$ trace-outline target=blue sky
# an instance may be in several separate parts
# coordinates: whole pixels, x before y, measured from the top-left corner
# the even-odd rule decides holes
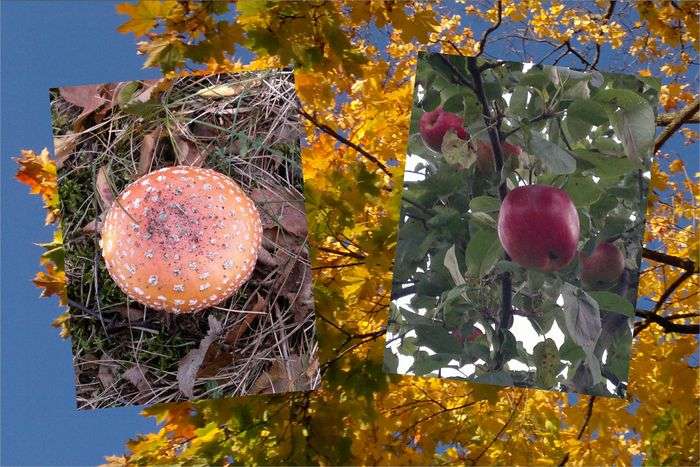
[[[49,241],[53,228],[43,226],[44,211],[38,198],[27,194],[27,187],[13,180],[16,166],[12,159],[23,147],[38,150],[52,146],[48,101],[48,88],[57,86],[158,77],[158,71],[142,69],[143,58],[136,55],[134,37],[116,33],[116,27],[125,19],[115,14],[113,2],[63,2],[3,0],[0,7],[2,55],[0,165],[2,172],[2,225],[1,358],[2,426],[0,465],[90,465],[102,462],[105,454],[122,452],[125,440],[137,434],[151,431],[156,427],[152,420],[140,416],[138,407],[79,412],[75,408],[70,343],[60,339],[50,323],[60,311],[56,299],[39,299],[37,290],[30,281],[37,270],[40,251],[33,243]],[[683,147],[680,137],[676,137],[664,147],[666,151],[680,151],[688,163],[691,174],[698,170],[697,146]],[[613,53],[601,60],[601,70],[616,59]],[[511,59],[507,53],[498,56],[498,48],[489,48],[489,54]]]
[[[28,195],[27,187],[14,181],[15,163],[11,159],[23,148],[41,149],[52,145],[47,89],[54,86],[155,77],[159,74],[153,70],[142,70],[142,57],[135,55],[134,37],[116,33],[116,27],[124,20],[115,13],[111,2],[25,2],[3,1],[1,13],[2,73],[2,132],[0,153],[2,173],[2,387],[2,465],[94,465],[102,462],[105,454],[122,453],[125,440],[134,434],[152,431],[156,426],[152,419],[139,416],[139,408],[76,411],[75,405],[70,343],[60,339],[50,323],[60,311],[56,299],[39,299],[37,290],[30,281],[38,269],[37,260],[41,250],[32,243],[49,241],[53,228],[41,225],[44,214],[39,198]]]

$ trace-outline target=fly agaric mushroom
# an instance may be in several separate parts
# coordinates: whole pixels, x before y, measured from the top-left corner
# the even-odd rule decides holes
[[[213,170],[184,166],[160,169],[145,175],[125,188],[108,210],[102,230],[100,243],[108,271],[120,288],[131,298],[152,308],[174,313],[194,312],[219,303],[236,292],[252,273],[256,262],[262,234],[260,216],[254,204],[233,180]]]

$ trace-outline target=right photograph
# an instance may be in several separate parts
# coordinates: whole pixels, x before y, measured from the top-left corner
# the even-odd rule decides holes
[[[654,78],[527,63],[498,61],[422,52],[417,65],[385,357],[385,370],[391,373],[461,379],[492,385],[526,387],[613,397],[626,397],[648,187],[660,82]]]

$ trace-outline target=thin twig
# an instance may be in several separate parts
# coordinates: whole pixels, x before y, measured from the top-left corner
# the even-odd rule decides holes
[[[498,0],[497,5],[497,22],[486,30],[479,44],[479,48],[477,53],[475,57],[481,56],[485,49],[486,42],[490,34],[500,27],[502,20],[502,15],[503,9],[502,0]]]
[[[365,158],[374,164],[388,176],[393,177],[387,166],[378,159],[378,158],[371,154],[363,148],[344,137],[327,125],[320,123],[317,119],[300,107],[298,112],[315,126],[325,133],[333,137],[342,143],[358,152]]]
[[[469,459],[472,465],[476,465],[480,459],[500,437],[510,424],[515,418],[519,411],[519,407],[525,395],[523,390],[511,411],[511,413],[508,419],[494,437],[492,437],[488,444],[479,452],[475,458]]]
[[[635,328],[634,335],[638,335],[643,330],[647,328],[651,322],[655,323],[663,328],[665,332],[669,333],[690,334],[700,334],[700,324],[682,324],[676,323],[667,318],[650,311],[636,310],[635,316],[643,318],[648,321]]]
[[[583,423],[580,429],[576,439],[579,440],[581,439],[589,423],[592,416],[593,410],[593,406],[597,396],[591,396],[588,402],[587,410],[585,418]],[[567,452],[559,463],[558,467],[564,466],[568,461],[571,453]]]

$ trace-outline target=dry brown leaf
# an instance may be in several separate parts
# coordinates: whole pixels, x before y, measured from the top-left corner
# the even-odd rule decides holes
[[[220,369],[230,365],[233,361],[233,356],[228,346],[224,346],[214,341],[207,350],[202,363],[196,374],[196,378],[208,378],[216,375]]]
[[[175,135],[173,139],[174,150],[179,164],[184,165],[198,167],[202,166],[206,157],[199,149],[196,144],[180,136]]]
[[[137,175],[139,177],[149,172],[158,147],[158,143],[161,137],[164,128],[160,125],[159,127],[145,135],[142,142],[139,159]]]
[[[57,168],[61,168],[66,159],[72,154],[76,147],[80,135],[76,133],[70,133],[66,135],[55,136],[53,141],[54,143],[54,158]]]
[[[296,307],[295,314],[298,319],[303,320],[306,315],[313,310],[313,300],[311,288],[311,272],[308,260],[308,248],[303,239],[285,232],[279,229],[263,229],[263,247],[260,251],[269,251],[275,262],[280,268],[275,280],[274,289],[279,289],[281,294],[287,298]]]
[[[258,259],[257,257],[258,262],[264,265],[274,267],[278,265],[277,260],[264,248],[260,248],[258,252]]]
[[[288,121],[279,127],[275,135],[275,140],[277,144],[283,144],[298,145],[302,134],[302,127],[298,121]]]
[[[291,268],[293,264],[293,260],[289,265],[291,259],[296,258],[296,252],[303,246],[303,240],[280,229],[276,228],[264,228],[262,243],[263,247],[260,251],[266,250],[272,256],[275,265],[287,265]]]
[[[150,387],[146,379],[145,374],[139,365],[135,364],[124,372],[121,376],[128,381],[142,393],[146,393],[150,391]]]
[[[247,313],[242,322],[231,328],[226,334],[224,340],[225,343],[235,348],[237,342],[250,326],[259,314],[258,313],[266,310],[267,306],[267,300],[257,293],[256,302],[251,309],[254,313]]]
[[[299,274],[291,276],[285,284],[283,291],[284,294],[291,304],[296,322],[301,322],[305,321],[309,314],[314,312],[314,301],[312,291],[312,276],[310,267],[301,262],[297,262],[297,269],[301,270]]]
[[[308,366],[299,355],[291,355],[288,359],[284,360],[278,359],[273,361],[271,367],[258,378],[251,389],[251,394],[256,394],[281,393],[293,391],[302,391],[311,389],[312,380],[306,375],[312,360]]]
[[[97,376],[102,385],[105,389],[109,388],[113,384],[115,380],[116,369],[115,364],[101,363],[99,367],[98,374]]]
[[[89,222],[81,228],[81,233],[85,235],[93,234],[96,232],[101,232],[102,227],[106,213],[104,210],[98,217]]]
[[[189,398],[193,397],[194,384],[199,370],[209,348],[212,344],[221,334],[223,330],[221,324],[213,315],[208,315],[209,330],[206,336],[201,340],[198,348],[190,350],[186,356],[179,362],[177,376],[178,386],[182,394]]]
[[[197,140],[211,140],[215,139],[220,136],[220,131],[214,128],[209,125],[202,124],[198,122],[192,122],[189,129],[193,136],[195,136]],[[230,151],[234,153],[238,151],[240,144],[237,140],[231,143]]]
[[[145,314],[145,310],[133,307],[127,307],[126,306],[118,308],[118,313],[124,318],[132,322],[137,321],[143,321]]]
[[[108,108],[112,108],[116,106],[126,106],[139,103],[144,103],[148,101],[160,91],[161,78],[156,80],[145,80],[140,82],[140,88],[138,81],[127,81],[117,83],[109,93],[109,103]]]
[[[308,389],[311,390],[315,389],[314,381],[315,383],[319,374],[319,366],[320,368],[318,357],[314,355],[308,365],[305,372],[308,379],[309,387]]]
[[[83,112],[76,118],[76,124],[88,115],[96,110],[107,102],[101,95],[105,85],[99,84],[97,85],[88,85],[64,87],[59,88],[61,96],[68,102],[81,108]]]
[[[105,211],[110,207],[114,200],[115,196],[111,188],[107,175],[107,166],[102,166],[98,171],[96,179],[96,190],[98,195],[98,199],[104,211]]]
[[[212,343],[207,350],[202,363],[196,375],[197,378],[204,378],[216,375],[220,369],[231,364],[235,357],[235,348],[238,340],[249,328],[251,324],[259,314],[256,313],[249,313],[244,316],[242,321],[229,329],[225,335],[223,345],[216,342]],[[258,312],[264,311],[267,305],[267,301],[258,294],[256,298],[256,302],[251,311]]]
[[[256,205],[261,213],[261,220],[263,224],[263,228],[281,227],[288,232],[300,237],[305,237],[307,234],[307,222],[305,213],[303,200],[284,189],[278,188],[274,190],[270,188],[258,188],[251,191],[251,196]]]
[[[133,96],[132,101],[143,103],[147,102],[153,97],[154,93],[158,93],[159,89],[162,79],[156,79],[152,80],[146,80],[142,81],[142,87],[140,91]]]

